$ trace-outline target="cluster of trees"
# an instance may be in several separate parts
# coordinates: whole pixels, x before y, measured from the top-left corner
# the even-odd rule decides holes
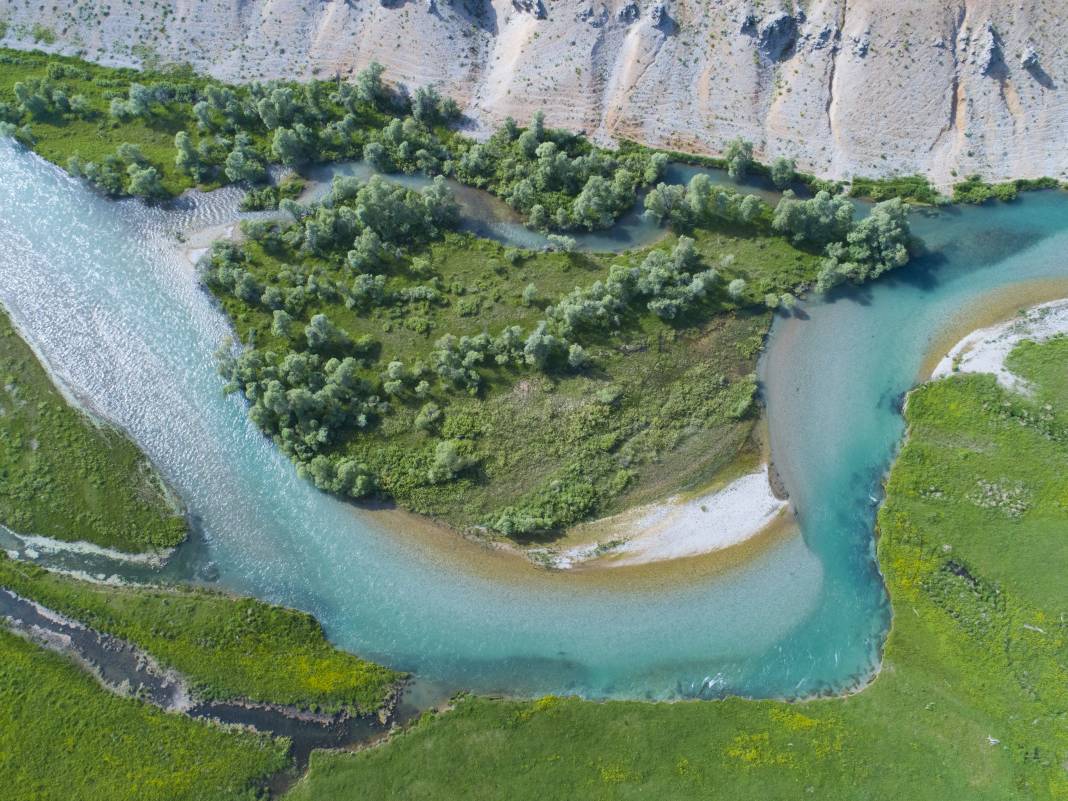
[[[752,143],[740,138],[730,141],[724,153],[728,175],[736,182],[741,181],[752,169],[756,163],[754,156]],[[768,166],[768,175],[776,187],[780,189],[787,189],[797,179],[796,162],[786,157],[778,157]]]
[[[788,191],[776,208],[772,224],[775,230],[791,238],[795,243],[823,246],[827,257],[821,269],[817,284],[818,291],[825,291],[844,281],[859,283],[875,278],[889,270],[906,264],[909,258],[910,230],[908,220],[908,206],[899,197],[876,204],[869,215],[859,220],[854,219],[854,206],[848,198],[821,191],[812,199],[800,200]]]
[[[682,236],[672,251],[653,250],[637,265],[616,264],[611,267],[607,278],[586,288],[577,288],[545,311],[553,331],[566,337],[581,329],[617,328],[621,325],[623,312],[640,306],[664,319],[674,319],[705,299],[720,279],[715,269],[703,269],[692,239]]]
[[[0,104],[0,117],[10,122],[16,122],[23,114],[33,120],[39,120],[54,116],[70,115],[83,116],[89,113],[89,104],[84,95],[80,94],[69,96],[65,90],[47,78],[30,80],[14,83],[13,90],[17,104],[14,108],[7,104]]]
[[[462,182],[487,189],[502,197],[537,228],[566,230],[576,228],[592,229],[607,226],[635,202],[637,186],[655,182],[668,162],[664,154],[650,155],[642,151],[611,153],[592,147],[585,138],[545,127],[542,113],[537,111],[527,129],[522,129],[510,118],[484,143],[457,141],[456,148],[461,151],[452,163],[452,173]]]
[[[278,209],[282,200],[295,200],[304,190],[306,183],[303,179],[295,175],[289,175],[276,185],[250,188],[243,197],[240,206],[241,211],[262,211]]]
[[[833,242],[827,249],[827,258],[821,270],[817,286],[820,291],[825,291],[846,280],[858,283],[873,279],[891,269],[905,265],[909,259],[908,247],[911,238],[908,220],[908,206],[899,197],[877,204],[869,215],[854,225],[846,236],[845,241]]]
[[[529,332],[518,326],[509,326],[495,336],[486,333],[461,337],[447,335],[439,339],[432,354],[432,367],[445,384],[477,393],[482,384],[480,368],[493,366],[518,368],[530,367],[545,371],[560,369],[581,370],[590,365],[590,356],[576,338],[580,334],[620,327],[627,310],[649,310],[663,319],[674,319],[705,299],[720,280],[715,269],[703,269],[692,239],[682,237],[670,253],[661,250],[651,251],[638,265],[613,264],[607,278],[584,288],[576,288],[545,311],[545,316]]]
[[[322,202],[308,208],[281,201],[295,215],[291,223],[269,220],[247,221],[242,228],[249,240],[278,255],[295,256],[302,264],[281,266],[266,285],[257,278],[248,247],[230,242],[215,243],[203,272],[205,281],[216,290],[271,311],[274,349],[251,346],[237,353],[228,348],[220,354],[220,367],[231,391],[240,391],[250,403],[250,418],[296,462],[300,471],[322,489],[357,498],[375,490],[377,480],[366,464],[344,455],[344,446],[354,433],[367,430],[390,411],[390,399],[427,398],[436,372],[429,366],[391,361],[381,373],[374,372],[379,346],[370,336],[354,337],[322,312],[303,320],[308,304],[385,305],[403,302],[432,302],[439,293],[427,285],[386,292],[387,275],[372,270],[384,269],[401,256],[402,248],[434,238],[456,221],[456,205],[441,179],[420,194],[375,177],[368,182],[339,176]],[[429,459],[424,479],[432,484],[448,480],[472,464],[453,441],[442,441]],[[322,262],[332,265],[331,271],[356,273],[351,289],[332,278]],[[429,403],[422,414],[424,427],[431,428],[439,416]]]
[[[910,231],[907,218],[908,206],[896,198],[876,205],[870,215],[860,220],[855,220],[855,207],[848,197],[821,191],[809,199],[800,199],[790,190],[786,191],[774,210],[754,195],[743,196],[731,188],[714,185],[706,175],[698,174],[685,186],[660,184],[648,193],[645,200],[646,212],[659,222],[667,221],[677,230],[685,230],[717,220],[737,224],[766,226],[789,239],[796,245],[822,250],[827,257],[820,271],[817,288],[824,291],[843,281],[863,282],[906,263],[909,257]],[[769,306],[792,306],[793,297],[775,295],[765,299]],[[732,284],[734,297],[739,297],[744,291],[744,284]]]
[[[351,82],[319,81],[300,83],[272,81],[230,86],[194,80],[182,82],[165,79],[145,83],[111,80],[101,95],[109,102],[103,115],[81,93],[72,97],[50,77],[16,84],[17,105],[0,106],[0,120],[5,132],[27,138],[31,131],[19,129],[22,121],[67,114],[102,117],[115,129],[138,121],[151,129],[185,115],[189,122],[174,138],[174,167],[193,182],[261,184],[268,179],[267,165],[275,162],[295,168],[308,163],[363,158],[382,172],[404,171],[455,176],[460,181],[488,189],[506,200],[540,230],[591,229],[608,226],[635,202],[637,188],[656,181],[668,159],[637,148],[614,154],[592,146],[583,136],[547,128],[539,112],[525,130],[509,119],[487,142],[477,143],[445,128],[461,114],[456,103],[428,85],[411,93],[385,85],[382,66],[373,63]],[[127,182],[107,177],[92,181],[111,194],[125,194]],[[77,76],[58,63],[48,69],[58,78]]]
[[[441,176],[422,192],[416,192],[376,176],[365,182],[355,178],[338,176],[334,179],[330,193],[321,203],[310,209],[284,201],[282,207],[292,212],[300,224],[301,235],[292,242],[313,254],[321,256],[345,253],[345,261],[352,269],[364,272],[380,263],[384,254],[384,245],[417,245],[437,237],[445,230],[455,226],[459,218],[459,207]]]
[[[327,455],[341,443],[346,432],[367,428],[373,419],[388,412],[388,403],[375,394],[374,386],[361,375],[361,364],[353,357],[328,357],[312,352],[292,351],[281,356],[273,352],[249,348],[235,355],[228,350],[220,354],[220,369],[228,381],[231,390],[240,390],[250,403],[250,418],[297,463],[298,469],[321,489],[360,498],[374,490],[375,481],[366,466],[351,459]]]
[[[66,167],[70,173],[86,180],[101,191],[110,196],[122,196],[129,195],[150,199],[158,199],[166,196],[159,170],[150,164],[137,145],[122,142],[118,147],[116,152],[107,156],[100,162],[84,161],[76,156],[71,156]]]
[[[707,174],[696,174],[685,187],[680,185],[659,184],[645,196],[645,211],[659,223],[667,222],[677,230],[689,230],[699,225],[719,221],[748,225],[768,219],[770,212],[769,205],[755,195],[742,195],[733,188],[715,184]]]

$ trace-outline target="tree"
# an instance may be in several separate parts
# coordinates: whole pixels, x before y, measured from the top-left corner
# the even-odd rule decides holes
[[[431,483],[441,483],[449,480],[473,464],[474,460],[464,456],[460,449],[460,443],[456,440],[442,440],[436,445],[432,464],[428,472],[428,477]]]
[[[537,302],[538,292],[536,285],[533,283],[529,283],[524,289],[522,293],[522,301],[524,306],[532,306]]]
[[[381,107],[388,98],[388,92],[382,80],[382,76],[385,70],[379,62],[371,62],[366,68],[357,74],[354,83],[354,97],[360,102],[375,107]]]
[[[426,402],[417,414],[414,423],[416,427],[422,430],[432,430],[439,423],[443,416],[443,414],[439,406],[433,402]]]
[[[724,156],[728,165],[728,174],[733,181],[737,182],[744,178],[753,162],[753,144],[740,138],[736,138],[729,143]]]
[[[272,152],[282,163],[288,166],[295,166],[304,162],[307,156],[304,143],[294,129],[276,128],[272,143]]]
[[[46,89],[37,81],[21,82],[15,84],[13,88],[15,96],[22,108],[23,112],[35,119],[42,118],[50,112],[52,105]]]
[[[175,136],[175,145],[176,151],[175,164],[178,169],[192,177],[196,181],[200,181],[204,178],[205,169],[197,150],[193,147],[191,139],[186,131],[179,131]]]
[[[195,118],[196,116],[198,126],[202,129],[208,131],[212,130],[213,124],[210,104],[206,101],[202,100],[193,105],[193,111]],[[112,114],[114,117],[114,100],[112,106]]]
[[[147,198],[160,198],[167,194],[161,182],[159,174],[156,168],[152,166],[143,167],[135,163],[130,163],[127,168],[129,179],[127,190],[131,195]]]
[[[780,189],[786,189],[792,184],[796,177],[796,164],[794,160],[784,157],[779,157],[773,161],[770,167],[770,176],[775,186]]]
[[[598,175],[593,175],[588,180],[582,190],[572,203],[572,215],[576,223],[582,225],[591,230],[601,227],[606,227],[611,224],[614,218],[614,203],[615,197],[612,185],[604,178]]]
[[[351,347],[353,343],[349,335],[330,321],[326,315],[321,313],[313,316],[304,331],[309,349],[316,352],[329,352]]]
[[[131,83],[128,90],[128,99],[126,107],[129,114],[136,117],[144,117],[149,115],[151,107],[155,100],[154,92],[140,83]]]
[[[355,272],[369,272],[380,265],[383,261],[386,251],[381,239],[375,231],[365,227],[355,239],[352,247],[346,255],[346,265]]]
[[[271,329],[272,335],[288,339],[293,336],[295,328],[295,320],[284,310],[278,309],[273,312],[273,317]]]
[[[741,299],[745,292],[747,287],[747,282],[742,278],[735,278],[728,284],[727,291],[731,298],[736,300]]]
[[[541,141],[545,134],[544,115],[543,111],[539,110],[534,113],[528,128],[533,134],[537,141]]]
[[[120,122],[126,122],[133,118],[133,114],[129,107],[128,102],[120,98],[113,98],[110,103],[109,108],[109,115],[114,119]]]
[[[757,196],[751,194],[744,197],[739,205],[739,212],[740,220],[746,224],[750,224],[754,222],[762,216],[767,208],[767,204]]]
[[[379,142],[370,142],[364,147],[363,156],[367,163],[380,172],[387,173],[394,171],[395,168],[385,147]]]
[[[575,369],[581,369],[587,366],[590,362],[590,358],[584,349],[578,343],[572,343],[569,348],[568,353],[568,362],[569,366]]]
[[[267,174],[265,166],[256,152],[252,147],[251,138],[246,134],[242,132],[235,137],[235,143],[224,164],[224,171],[228,179],[233,182],[259,183],[265,179]]]

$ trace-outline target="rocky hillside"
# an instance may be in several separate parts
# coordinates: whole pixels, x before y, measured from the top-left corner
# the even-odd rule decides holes
[[[1066,0],[617,0],[158,0],[152,4],[122,0],[88,0],[48,5],[19,0],[0,0],[0,29],[4,46],[51,48],[108,63],[185,62],[227,79],[350,74],[374,59],[385,64],[392,79],[413,86],[431,82],[463,101],[474,126],[489,126],[509,114],[522,122],[540,107],[551,124],[585,130],[603,141],[621,137],[693,152],[716,153],[735,135],[754,141],[760,156],[791,155],[807,170],[833,178],[920,171],[942,185],[976,171],[988,178],[1063,176],[1068,168],[1068,65]]]

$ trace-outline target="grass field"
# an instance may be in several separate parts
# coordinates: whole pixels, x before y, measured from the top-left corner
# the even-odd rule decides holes
[[[374,712],[390,698],[401,675],[331,647],[318,624],[310,615],[256,601],[189,588],[162,589],[106,586],[70,579],[0,555],[0,585],[97,629],[130,641],[153,655],[159,662],[184,674],[201,697],[220,700],[241,698],[269,703],[288,704],[330,712],[343,709],[366,713]]]
[[[68,404],[28,346],[15,331],[5,313],[0,308],[0,522],[17,532],[47,536],[66,541],[82,540],[134,553],[178,544],[186,535],[186,525],[151,464],[127,436],[93,420]]]
[[[958,376],[913,391],[906,411],[911,434],[889,476],[887,500],[879,515],[878,554],[893,604],[894,617],[881,672],[872,685],[850,698],[793,703],[736,699],[672,704],[592,703],[558,697],[519,703],[468,697],[452,711],[426,718],[387,744],[355,755],[317,754],[307,777],[292,792],[288,801],[367,799],[567,799],[848,799],[852,801],[995,801],[1068,798],[1068,624],[1068,595],[1064,591],[1068,521],[1068,339],[1017,348],[1009,364],[1037,388],[1030,399],[998,388],[991,376]]]
[[[286,743],[250,733],[228,732],[209,724],[170,714],[131,699],[120,698],[101,688],[88,674],[61,657],[0,629],[0,796],[11,801],[251,801],[268,777],[288,766]]]

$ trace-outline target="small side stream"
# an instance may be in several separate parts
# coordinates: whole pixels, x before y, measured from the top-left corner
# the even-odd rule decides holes
[[[170,712],[231,725],[250,727],[262,733],[291,739],[290,752],[300,772],[304,770],[313,749],[352,747],[385,735],[394,723],[404,723],[420,711],[413,705],[402,701],[386,709],[389,714],[363,716],[315,714],[295,708],[236,700],[232,701],[197,700],[182,675],[161,666],[148,654],[125,640],[93,629],[6,589],[0,588],[0,619],[12,630],[43,646],[68,656],[96,677],[105,688],[121,696],[135,698]]]

